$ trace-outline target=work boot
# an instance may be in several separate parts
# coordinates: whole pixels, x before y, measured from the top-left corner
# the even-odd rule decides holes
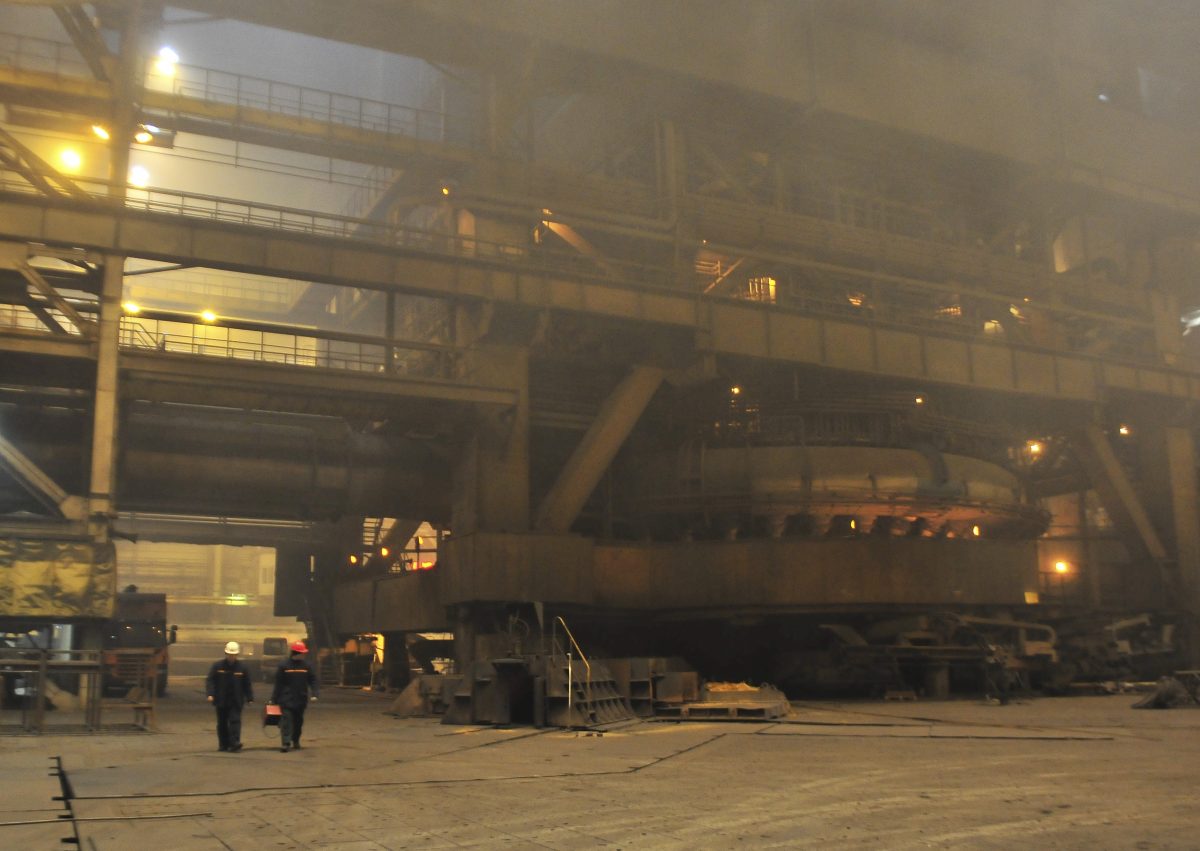
[[[293,741],[291,746],[295,749],[299,750],[300,748],[301,750],[301,745],[299,741]]]
[[[227,751],[236,753],[242,750],[243,744],[239,743],[229,747]]]
[[[285,743],[280,748],[280,752],[287,753],[290,749],[289,745]]]

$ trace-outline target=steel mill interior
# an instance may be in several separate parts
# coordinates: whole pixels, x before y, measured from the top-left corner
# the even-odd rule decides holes
[[[0,3],[0,614],[6,711],[28,713],[29,699],[87,706],[111,684],[123,594],[166,595],[140,623],[173,666],[215,658],[230,637],[271,658],[266,642],[308,638],[326,683],[406,690],[416,707],[457,723],[588,727],[634,717],[741,711],[710,686],[738,682],[787,699],[960,696],[1064,693],[1090,682],[1147,680],[1200,667],[1200,511],[1197,494],[1200,321],[1200,15],[1185,4],[1080,0],[772,0],[443,2],[439,0],[117,0],[105,3]],[[41,652],[43,687],[22,687]]]

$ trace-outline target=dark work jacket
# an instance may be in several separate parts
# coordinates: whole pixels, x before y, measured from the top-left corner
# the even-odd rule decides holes
[[[242,707],[244,702],[253,700],[251,677],[239,659],[231,663],[223,659],[212,665],[206,679],[206,695],[213,698],[214,706]]]
[[[271,701],[287,709],[303,709],[307,704],[310,691],[315,697],[317,693],[317,682],[312,668],[303,658],[293,657],[280,664],[277,671]]]

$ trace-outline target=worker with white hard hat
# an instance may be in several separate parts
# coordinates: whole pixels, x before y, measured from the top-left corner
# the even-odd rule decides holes
[[[239,659],[240,647],[237,641],[230,641],[225,645],[223,658],[212,665],[206,679],[207,701],[216,708],[219,750],[223,752],[237,752],[242,749],[241,734],[241,715],[244,704],[253,702],[251,677],[245,665]]]

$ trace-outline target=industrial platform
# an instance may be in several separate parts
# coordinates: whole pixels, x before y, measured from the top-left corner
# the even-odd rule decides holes
[[[384,714],[392,696],[332,689],[309,711],[303,750],[285,754],[258,727],[258,705],[248,711],[243,753],[219,754],[198,679],[180,679],[159,706],[157,733],[5,737],[0,775],[0,848],[54,849],[76,829],[85,849],[241,849],[589,848],[637,849],[762,847],[885,848],[1194,848],[1197,843],[1194,792],[1200,782],[1200,709],[1136,711],[1134,695],[1033,699],[1002,707],[971,700],[906,703],[797,703],[783,722],[634,722],[601,732],[447,726],[432,719],[397,719]],[[59,780],[50,774],[58,755],[73,791],[74,822],[64,817]]]

